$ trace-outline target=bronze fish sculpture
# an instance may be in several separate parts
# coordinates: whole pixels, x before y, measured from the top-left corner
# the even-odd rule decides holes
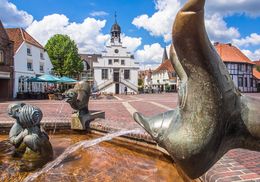
[[[78,112],[80,116],[82,116],[86,114],[89,114],[88,103],[89,105],[89,98],[91,94],[91,87],[87,81],[83,80],[75,84],[74,88],[70,89],[64,94],[65,98],[64,100],[68,103],[70,104],[70,106]]]
[[[167,150],[171,156],[179,166],[190,178],[194,179],[200,177],[222,157],[229,150],[235,148],[244,148],[246,149],[260,151],[260,100],[242,95],[235,86],[229,74],[227,69],[209,39],[206,32],[204,20],[204,10],[205,0],[189,0],[178,13],[175,20],[172,31],[172,42],[170,54],[172,63],[181,81],[179,87],[178,95],[179,97],[179,103],[176,109],[158,115],[153,117],[146,117],[139,113],[134,114],[135,121],[141,125],[154,139],[160,146]]]

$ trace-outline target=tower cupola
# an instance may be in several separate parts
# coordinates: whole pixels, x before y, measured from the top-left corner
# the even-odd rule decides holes
[[[117,16],[115,12],[115,23],[112,25],[111,30],[111,43],[121,43],[121,28],[117,22]]]

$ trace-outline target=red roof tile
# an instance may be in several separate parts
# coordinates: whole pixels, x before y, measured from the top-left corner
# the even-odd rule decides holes
[[[260,60],[258,61],[254,61],[255,65],[260,66]]]
[[[259,80],[260,80],[260,72],[255,68],[253,68],[253,76]]]
[[[152,78],[151,77],[153,71],[150,69],[148,70],[143,70],[139,71],[139,77],[143,79],[145,78],[146,75],[148,78]]]
[[[165,60],[154,72],[156,73],[161,71],[165,71],[165,70],[169,72],[173,72],[174,70],[174,69],[169,59]]]
[[[254,64],[254,62],[253,62],[246,56],[236,47],[231,44],[228,44],[216,43],[214,44],[215,48],[223,61],[226,62],[243,63]]]
[[[42,49],[44,49],[44,47],[39,43],[30,35],[23,29],[21,28],[9,28],[7,29],[6,30],[6,31],[10,39],[10,40],[14,41],[14,52],[18,51],[17,50],[21,45],[24,41],[28,43],[29,44],[33,45]]]

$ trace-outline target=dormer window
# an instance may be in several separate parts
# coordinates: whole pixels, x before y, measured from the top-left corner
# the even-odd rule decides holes
[[[31,50],[28,46],[27,49],[27,55],[29,56],[33,55],[31,53]]]
[[[0,50],[0,64],[3,64],[4,62],[4,54],[3,50]]]

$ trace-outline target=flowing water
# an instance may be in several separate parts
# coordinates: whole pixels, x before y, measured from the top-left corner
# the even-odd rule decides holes
[[[140,133],[141,131],[140,129],[136,129],[134,130],[126,130],[120,131],[110,134],[108,134],[104,136],[97,139],[81,141],[71,146],[65,150],[63,154],[53,161],[47,164],[44,168],[37,172],[27,177],[24,181],[27,182],[32,181],[42,174],[47,172],[53,168],[58,165],[66,158],[72,153],[82,147],[83,148],[87,148],[95,145],[99,143],[104,141],[108,141],[116,137],[132,133]]]
[[[66,101],[62,100],[59,109],[58,107],[56,111],[57,115],[56,117],[59,118],[61,117],[61,113],[63,110],[64,104],[65,106],[65,102]],[[55,124],[52,134],[55,134],[56,131],[57,121],[56,119],[54,123]]]
[[[0,181],[15,181],[19,182],[24,180],[29,181],[60,181],[64,182],[79,181],[86,181],[90,182],[99,181],[122,181],[126,182],[139,181],[147,181],[151,182],[164,181],[174,181],[178,182],[183,180],[178,174],[170,158],[167,157],[158,151],[121,141],[115,140],[110,140],[114,137],[133,132],[140,132],[137,130],[133,130],[129,131],[122,131],[110,134],[100,138],[100,135],[88,134],[58,134],[50,136],[50,140],[53,146],[55,160],[49,163],[43,168],[38,171],[33,173],[18,171],[16,164],[20,162],[20,159],[15,159],[7,154],[1,155],[1,149],[0,152]],[[0,135],[0,141],[6,139],[7,136]]]

